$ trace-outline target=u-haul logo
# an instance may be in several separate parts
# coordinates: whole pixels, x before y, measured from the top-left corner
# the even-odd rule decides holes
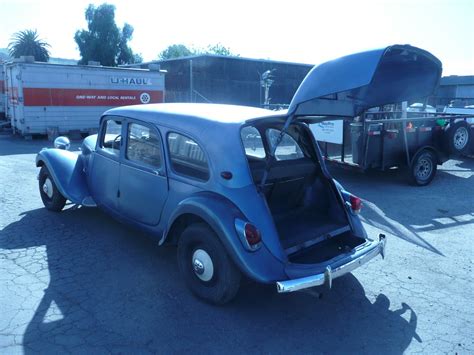
[[[110,79],[113,84],[134,85],[152,85],[151,79],[147,78],[143,78],[123,77],[111,77]]]

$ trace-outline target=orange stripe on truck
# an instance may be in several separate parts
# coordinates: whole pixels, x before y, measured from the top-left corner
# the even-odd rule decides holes
[[[68,89],[46,88],[23,88],[24,106],[119,106],[163,102],[163,91],[157,90],[118,90],[96,89]]]

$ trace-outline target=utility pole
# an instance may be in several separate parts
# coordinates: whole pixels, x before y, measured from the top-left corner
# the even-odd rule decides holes
[[[194,92],[193,83],[193,64],[191,59],[189,65],[190,78],[189,76],[190,86],[190,91],[189,102],[193,103],[193,90]]]
[[[274,79],[273,71],[274,73],[275,69],[270,69],[272,70],[268,70],[261,74],[260,83],[262,88],[263,86],[264,90],[264,108],[269,108],[271,98],[269,96],[269,91],[271,86],[274,82],[273,77]]]

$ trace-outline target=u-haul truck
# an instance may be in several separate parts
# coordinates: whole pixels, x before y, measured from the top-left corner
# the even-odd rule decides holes
[[[90,133],[98,128],[99,118],[104,111],[117,106],[159,103],[164,101],[164,71],[94,66],[63,65],[33,62],[18,61],[5,64],[5,82],[7,102],[6,114],[11,123],[14,132],[27,136],[38,134],[64,134],[72,131],[77,132]]]

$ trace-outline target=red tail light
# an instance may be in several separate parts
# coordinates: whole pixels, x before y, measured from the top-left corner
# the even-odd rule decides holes
[[[245,237],[249,245],[252,247],[256,245],[261,242],[261,236],[259,230],[253,225],[249,223],[246,223],[244,229]]]
[[[352,195],[350,195],[350,201],[351,209],[352,209],[354,213],[359,213],[362,207],[362,201],[359,197]]]

